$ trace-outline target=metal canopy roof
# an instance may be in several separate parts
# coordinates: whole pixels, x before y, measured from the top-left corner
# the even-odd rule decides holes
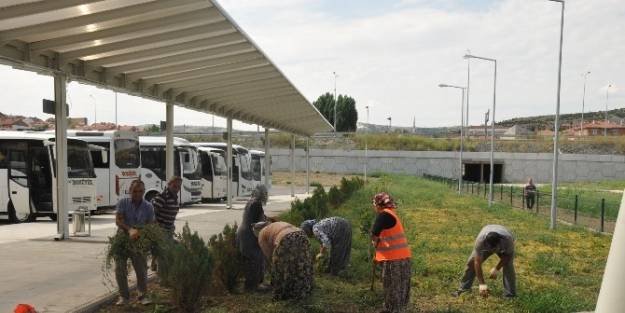
[[[0,4],[0,62],[19,68],[41,72],[60,71],[67,73],[70,79],[89,83],[127,93],[161,101],[173,101],[178,105],[194,110],[211,113],[302,135],[309,135],[330,130],[331,126],[248,36],[244,33],[227,13],[213,0],[2,0]]]

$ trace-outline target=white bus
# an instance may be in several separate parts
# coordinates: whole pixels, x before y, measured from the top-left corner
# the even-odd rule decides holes
[[[202,198],[201,165],[199,161],[197,148],[184,139],[176,137],[174,137],[174,175],[181,177],[183,181],[181,190],[179,196],[179,200],[182,205],[202,202]],[[146,188],[145,200],[151,200],[156,194],[161,192],[166,186],[168,178],[166,175],[166,157],[165,153],[166,145],[166,141],[165,137],[140,136],[139,139],[141,155],[141,176]]]
[[[39,132],[0,131],[0,214],[7,215],[10,221],[16,223],[33,221],[39,216],[47,216],[56,221],[58,211],[57,206],[56,191],[55,138],[54,134]],[[95,211],[95,195],[96,191],[95,174],[90,153],[86,142],[74,139],[68,139],[67,155],[68,161],[68,195],[69,203],[68,212],[79,210]]]
[[[202,173],[202,183],[203,187],[202,192],[202,201],[209,201],[222,200],[227,197],[227,167],[225,159],[225,151],[216,148],[204,147],[199,147],[198,151],[201,163]]]
[[[265,179],[268,174],[269,176],[269,186],[265,186],[269,191],[271,183],[271,175],[270,170],[265,168],[265,152],[258,150],[249,150],[251,157],[251,170],[255,185],[265,184]]]
[[[92,148],[90,149],[97,179],[96,183],[97,187],[96,197],[98,209],[114,208],[118,200],[129,196],[128,192],[131,182],[136,179],[140,178],[140,152],[138,135],[134,132],[114,130],[106,131],[92,131],[68,130],[68,137],[83,140],[90,144]],[[102,157],[102,151],[104,151],[106,158]]]
[[[250,196],[255,186],[250,167],[251,159],[249,151],[245,147],[238,145],[232,145],[232,150],[233,154],[232,159],[232,173],[233,171],[232,184],[233,196],[240,197]],[[227,144],[219,142],[197,142],[192,144],[198,147],[210,147],[220,149],[227,152]]]

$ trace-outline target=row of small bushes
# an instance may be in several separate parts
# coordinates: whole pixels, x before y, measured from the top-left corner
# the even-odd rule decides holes
[[[157,273],[161,285],[171,288],[172,302],[178,311],[187,312],[197,312],[205,303],[201,299],[207,295],[210,288],[233,292],[242,273],[241,259],[236,244],[237,223],[232,226],[226,225],[221,233],[210,238],[207,245],[197,232],[191,232],[187,223],[183,228],[181,233],[175,235],[175,240],[170,239],[157,225],[153,224],[143,227],[137,240],[131,240],[126,233],[118,232],[115,236],[110,237],[104,265],[104,272],[105,280],[112,284],[111,274],[115,259],[126,259],[130,253],[153,257],[158,260],[158,269]]]
[[[297,199],[291,203],[291,211],[287,215],[288,221],[296,225],[305,220],[312,219],[321,219],[328,216],[330,209],[336,209],[350,197],[351,195],[364,186],[364,181],[358,177],[353,177],[349,179],[343,177],[339,186],[333,186],[327,193],[323,186],[317,183],[312,184],[315,188],[311,197],[301,200]]]

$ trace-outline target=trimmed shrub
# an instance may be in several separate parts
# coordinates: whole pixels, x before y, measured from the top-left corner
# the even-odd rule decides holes
[[[172,290],[173,299],[178,309],[184,312],[197,312],[202,305],[201,298],[207,291],[210,286],[213,263],[213,258],[210,251],[201,237],[195,231],[192,234],[187,222],[183,228],[182,233],[177,235],[178,243],[172,244],[170,249],[163,253],[162,257],[167,264],[167,280]]]
[[[298,199],[291,203],[291,210],[297,212],[304,220],[311,219],[318,219],[327,216],[328,210],[328,196],[324,189],[320,184],[316,184],[313,193],[311,197],[307,198],[302,201]]]
[[[359,177],[354,177],[350,179],[346,179],[344,176],[341,180],[340,185],[340,190],[342,194],[343,199],[347,199],[348,198],[355,192],[360,189],[364,186],[364,181]]]
[[[328,199],[329,205],[333,208],[337,208],[343,201],[343,195],[341,191],[336,186],[332,186],[328,193]]]
[[[238,226],[235,222],[234,226],[227,225],[226,224],[221,234],[211,236],[209,240],[209,245],[212,251],[214,258],[214,269],[213,273],[214,277],[214,284],[221,287],[231,293],[235,290],[238,280],[241,276],[243,267],[240,253],[237,247],[236,236]]]

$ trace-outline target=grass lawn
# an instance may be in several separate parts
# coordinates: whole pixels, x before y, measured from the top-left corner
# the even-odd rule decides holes
[[[617,193],[609,191],[601,186],[606,186],[611,183],[604,181],[593,183],[571,183],[563,184],[562,188],[558,188],[558,207],[563,209],[574,210],[575,202],[575,195],[578,195],[578,209],[580,214],[593,217],[600,217],[601,211],[602,199],[605,199],[605,215],[606,219],[614,221],[617,217],[623,195],[622,193]],[[550,204],[551,185],[545,185],[538,188],[541,192],[541,207],[549,208]],[[544,197],[542,195],[543,191],[546,193]]]
[[[578,228],[561,225],[556,232],[548,231],[548,219],[501,205],[488,209],[484,200],[469,196],[460,197],[444,185],[418,178],[403,176],[383,176],[358,192],[341,207],[330,213],[351,219],[354,228],[352,261],[349,269],[339,277],[316,275],[314,293],[309,300],[298,302],[273,302],[270,294],[242,294],[210,297],[211,307],[204,313],[239,312],[377,312],[381,309],[382,289],[378,272],[374,293],[369,290],[371,267],[368,245],[370,239],[359,230],[368,228],[374,216],[371,206],[371,198],[374,193],[383,190],[388,191],[396,199],[413,254],[413,271],[411,297],[411,312],[574,312],[593,310],[598,293],[611,238]],[[511,230],[517,238],[515,263],[517,273],[518,295],[517,299],[507,300],[502,297],[501,277],[495,281],[486,280],[491,288],[491,297],[484,299],[479,297],[476,289],[455,299],[449,295],[457,287],[475,238],[482,226],[491,223],[503,224]],[[287,213],[281,218],[298,224],[302,219],[295,213]],[[484,268],[486,273],[498,261],[496,256],[487,261]],[[149,305],[144,312],[169,312]],[[109,309],[103,312],[123,312]]]

